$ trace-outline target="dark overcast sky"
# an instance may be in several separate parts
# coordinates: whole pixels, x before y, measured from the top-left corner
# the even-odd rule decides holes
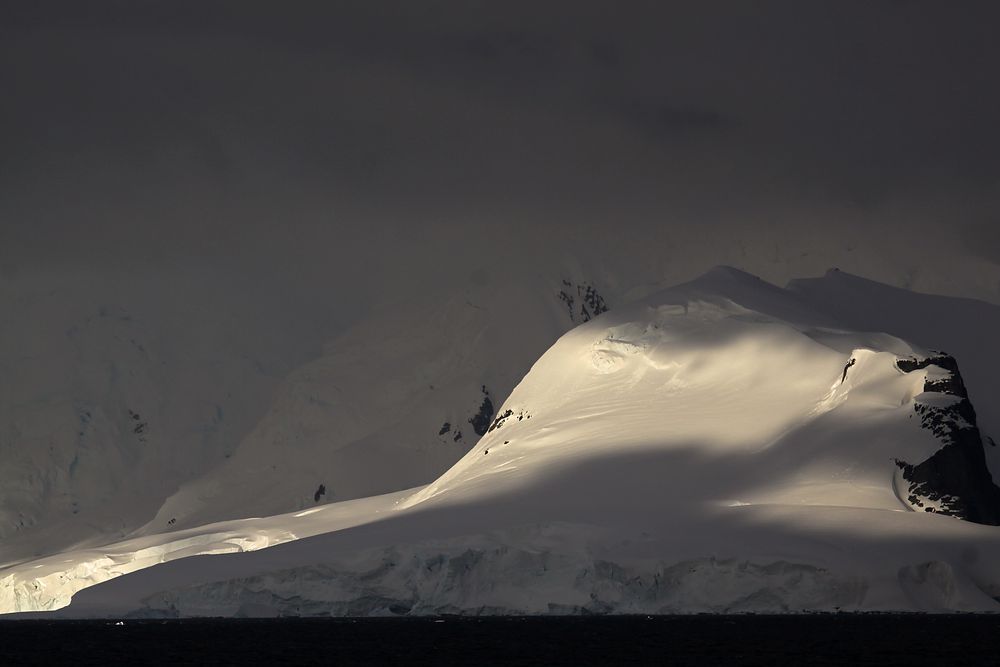
[[[208,2],[32,2],[0,3],[0,261],[6,268],[139,257],[143,262],[188,257],[254,256],[277,249],[316,257],[335,248],[356,255],[445,237],[472,254],[510,236],[598,233],[611,227],[654,237],[664,229],[696,229],[751,238],[776,227],[799,234],[928,231],[941,224],[974,254],[1000,260],[998,195],[1000,180],[1000,3],[883,1],[779,2]]]

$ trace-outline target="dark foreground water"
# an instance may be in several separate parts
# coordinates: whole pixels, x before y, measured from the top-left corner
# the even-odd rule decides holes
[[[1000,665],[1000,616],[864,615],[815,615],[807,616],[728,616],[529,618],[187,620],[155,621],[34,621],[0,622],[0,665],[138,665],[163,664],[254,665],[258,664],[375,665],[410,664],[433,665],[553,665],[557,664],[758,665]]]

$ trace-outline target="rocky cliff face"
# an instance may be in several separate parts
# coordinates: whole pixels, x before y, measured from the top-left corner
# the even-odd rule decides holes
[[[916,511],[935,512],[985,524],[1000,525],[1000,491],[987,468],[984,447],[996,445],[985,442],[977,424],[976,414],[954,357],[946,354],[939,354],[930,357],[897,360],[898,369],[906,373],[927,369],[924,391],[914,399],[914,409],[921,421],[922,427],[931,431],[943,443],[943,447],[919,465],[897,460],[906,492],[899,494]]]

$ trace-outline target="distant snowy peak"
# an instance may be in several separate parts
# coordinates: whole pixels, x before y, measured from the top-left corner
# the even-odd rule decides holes
[[[190,478],[221,461],[265,409],[281,375],[316,352],[316,334],[275,306],[266,319],[238,304],[222,303],[199,283],[192,287],[175,276],[143,275],[124,280],[96,274],[74,276],[71,281],[49,274],[7,285],[0,292],[0,309],[5,323],[0,332],[0,558],[0,563],[56,550],[84,541],[97,542],[118,538],[146,522],[165,497]]]

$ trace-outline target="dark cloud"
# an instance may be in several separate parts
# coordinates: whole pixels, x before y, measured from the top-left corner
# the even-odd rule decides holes
[[[836,237],[839,229],[931,229],[954,202],[959,227],[995,218],[1000,170],[1000,89],[994,84],[1000,46],[993,33],[1000,13],[995,3],[879,2],[538,3],[452,2],[41,2],[7,7],[0,23],[0,217],[0,245],[7,260],[42,264],[107,258],[166,261],[173,257],[255,258],[280,250],[291,257],[374,256],[388,243],[411,244],[436,235],[464,250],[492,247],[511,225],[536,235],[614,227],[663,238],[709,227],[721,238],[754,239],[763,223]]]
[[[731,124],[733,120],[714,110],[702,108],[677,106],[659,103],[641,103],[633,102],[630,111],[631,121],[640,127],[646,127],[652,134],[676,135],[719,131]]]

